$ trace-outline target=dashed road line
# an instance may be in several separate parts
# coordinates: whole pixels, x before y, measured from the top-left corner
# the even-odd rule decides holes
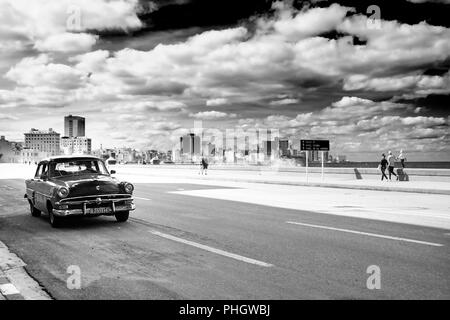
[[[177,237],[167,234],[156,231],[148,231],[155,235],[171,240],[188,245],[207,251],[220,255],[240,261],[260,266],[265,267],[273,267],[273,265],[268,263],[246,257],[236,254],[232,253],[205,245],[194,242]]]
[[[134,199],[143,200],[147,201],[151,201],[151,199],[142,197],[134,197]]]
[[[325,226],[310,224],[303,223],[290,221],[286,221],[286,223],[296,225],[306,226],[310,227],[323,229],[343,232],[356,234],[368,236],[381,238],[398,241],[408,242],[426,245],[440,247],[445,245],[437,243],[436,243],[417,240],[404,238],[385,235],[370,233],[352,230],[346,229],[337,228]]]

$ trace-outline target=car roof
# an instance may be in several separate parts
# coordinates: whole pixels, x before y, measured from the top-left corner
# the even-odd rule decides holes
[[[89,155],[60,155],[58,156],[53,156],[42,160],[39,162],[46,162],[62,160],[81,159],[91,159],[104,161],[100,158],[95,156]]]

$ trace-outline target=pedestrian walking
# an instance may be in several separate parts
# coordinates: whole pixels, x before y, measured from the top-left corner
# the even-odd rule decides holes
[[[382,182],[385,177],[387,182],[388,178],[386,174],[385,175],[385,171],[388,165],[388,161],[386,160],[386,156],[383,152],[382,157],[382,158],[379,165],[379,168],[382,174],[381,180]]]
[[[404,168],[405,168],[406,155],[404,154],[403,150],[400,150],[400,154],[399,154],[398,158],[400,161],[403,169]]]
[[[388,152],[388,158],[387,156],[388,165],[389,179],[391,182],[391,175],[392,175],[396,176],[396,180],[399,180],[399,178],[397,174],[394,171],[396,157],[393,155],[391,151]]]
[[[202,166],[204,174],[207,175],[208,163],[206,159],[204,158],[202,158]]]

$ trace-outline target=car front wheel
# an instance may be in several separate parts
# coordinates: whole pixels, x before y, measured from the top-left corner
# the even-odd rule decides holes
[[[61,218],[54,215],[53,211],[51,208],[49,211],[49,217],[50,223],[53,228],[58,228],[61,224]]]
[[[41,215],[41,211],[35,208],[32,202],[30,200],[29,202],[30,208],[30,212],[33,217],[40,217]]]
[[[119,222],[124,222],[128,220],[129,216],[129,211],[122,211],[124,212],[119,212],[115,213],[116,220]]]

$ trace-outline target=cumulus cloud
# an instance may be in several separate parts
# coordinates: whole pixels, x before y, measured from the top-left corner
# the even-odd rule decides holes
[[[115,0],[111,1],[103,0],[62,0],[56,1],[36,0],[32,1],[20,0],[0,0],[0,38],[5,42],[23,45],[33,44],[36,49],[44,51],[78,51],[90,49],[98,37],[85,33],[97,30],[109,30],[113,29],[128,30],[135,30],[141,28],[142,24],[135,12],[137,0]]]
[[[105,64],[106,60],[109,56],[109,51],[105,50],[98,50],[82,54],[68,58],[70,62],[76,62],[75,68],[82,70],[86,72],[95,72],[101,70]]]
[[[439,3],[450,4],[450,0],[406,0],[413,3],[424,3],[428,2],[433,3]]]
[[[49,36],[42,40],[37,40],[34,47],[40,51],[53,51],[68,52],[87,51],[97,42],[98,36],[90,34],[82,33],[70,33],[66,32],[66,33],[57,34]]]
[[[20,85],[35,87],[48,87],[64,89],[72,89],[80,87],[83,82],[84,73],[64,64],[52,63],[48,55],[42,53],[40,56],[25,58],[7,72],[5,77],[15,82]]]
[[[224,105],[228,103],[228,99],[224,98],[216,98],[214,99],[210,99],[206,101],[206,105],[208,106],[212,106],[212,107]]]
[[[281,134],[294,138],[320,138],[331,139],[334,150],[346,150],[350,152],[361,150],[369,152],[378,152],[387,148],[396,147],[412,150],[450,150],[447,145],[449,123],[448,118],[428,116],[411,116],[405,115],[405,111],[411,109],[409,105],[390,102],[378,102],[370,100],[347,96],[333,103],[319,112],[298,113],[294,118],[283,115],[272,115],[267,117],[259,123],[254,121],[250,122],[239,122],[244,128],[248,123],[256,127],[275,128],[279,129]]]
[[[236,117],[236,114],[228,114],[223,112],[213,111],[205,111],[203,112],[199,112],[194,114],[190,114],[190,116],[197,119],[208,120],[213,120],[227,118],[232,118]]]
[[[365,75],[354,75],[345,79],[343,88],[348,91],[361,90],[383,92],[402,92],[403,96],[407,96],[410,98],[416,96],[426,96],[430,94],[450,94],[450,73],[448,72],[441,76],[417,75],[403,75],[388,77],[376,77],[372,78]]]
[[[318,35],[322,33],[334,30],[342,21],[348,12],[353,10],[350,8],[341,6],[337,4],[333,4],[328,7],[322,8],[314,8],[292,15],[292,9],[286,3],[278,2],[274,5],[277,10],[278,8],[279,19],[274,22],[269,21],[267,26],[265,28],[269,27],[274,29],[276,33],[282,36],[289,41],[297,41],[307,37]]]
[[[300,101],[297,99],[289,98],[285,98],[287,99],[284,99],[273,101],[270,102],[270,105],[279,106],[294,104],[296,104]]]

